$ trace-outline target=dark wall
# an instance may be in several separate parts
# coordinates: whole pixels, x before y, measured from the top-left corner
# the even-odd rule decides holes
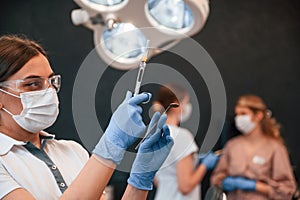
[[[198,34],[193,37],[205,48],[218,66],[225,84],[227,95],[228,115],[232,114],[235,101],[240,94],[253,93],[262,97],[270,108],[277,119],[283,126],[283,135],[292,158],[294,164],[300,167],[300,156],[298,155],[300,142],[300,128],[299,123],[300,101],[300,3],[296,0],[274,0],[270,1],[262,0],[243,1],[237,0],[229,0],[225,1],[210,1],[211,12],[204,29]],[[40,42],[47,49],[52,66],[55,72],[61,74],[63,78],[63,84],[60,94],[60,115],[55,125],[50,128],[50,132],[55,132],[58,138],[73,139],[80,142],[72,117],[72,93],[73,85],[77,71],[83,60],[93,48],[93,33],[85,28],[72,25],[69,12],[78,7],[72,0],[57,0],[47,1],[29,0],[25,1],[17,0],[10,0],[0,6],[0,35],[7,34],[21,33]],[[111,69],[107,71],[108,77],[102,80],[107,89],[111,88],[115,78],[121,76],[123,72]],[[153,61],[170,64],[171,66],[178,67],[182,64],[174,59],[170,59],[168,52],[153,58]],[[105,112],[100,115],[104,118],[104,125],[108,120],[111,113]],[[97,109],[106,108],[107,104],[97,105]],[[106,96],[105,90],[101,95]]]

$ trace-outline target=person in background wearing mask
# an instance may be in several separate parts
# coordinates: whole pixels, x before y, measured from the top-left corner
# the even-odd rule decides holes
[[[179,108],[172,108],[167,111],[167,123],[170,129],[170,133],[174,140],[174,145],[169,155],[161,168],[156,175],[157,184],[157,190],[155,196],[155,200],[197,200],[201,198],[200,186],[199,184],[203,178],[207,170],[213,169],[218,160],[219,156],[211,152],[206,154],[202,160],[201,164],[199,164],[198,147],[191,132],[184,128],[179,126],[181,122],[188,119],[191,114],[192,106],[190,102],[188,93],[181,87],[177,85],[172,84],[161,87],[158,92],[157,97],[153,104],[154,110],[164,110],[172,103],[179,103]]]
[[[230,200],[258,200],[277,199],[286,200],[291,199],[296,189],[295,182],[287,151],[279,132],[279,126],[274,118],[271,117],[271,113],[261,98],[254,95],[244,95],[239,98],[235,107],[235,122],[237,129],[243,134],[228,141],[222,152],[222,156],[211,177],[211,185],[217,185],[227,192],[227,199]]]
[[[99,199],[115,168],[120,163],[127,148],[145,133],[145,127],[141,115],[142,109],[139,104],[148,100],[152,96],[148,94],[140,94],[133,97],[131,92],[127,92],[125,99],[115,111],[105,132],[96,146],[90,159],[87,152],[76,142],[64,140],[56,140],[53,135],[42,131],[54,123],[58,115],[58,98],[57,93],[60,87],[60,76],[53,73],[43,48],[34,41],[16,36],[1,36],[0,41],[0,177],[0,199],[6,200],[53,199]],[[157,124],[151,135],[141,144],[132,167],[132,172],[128,180],[129,184],[124,195],[124,199],[146,199],[148,191],[152,189],[152,183],[155,174],[167,156],[173,144],[168,128],[165,124],[166,116],[156,113],[149,124]]]

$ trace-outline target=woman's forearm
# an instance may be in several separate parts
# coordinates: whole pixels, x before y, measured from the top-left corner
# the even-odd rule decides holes
[[[122,200],[144,200],[146,199],[148,194],[148,190],[140,190],[136,188],[135,188],[129,184],[128,184],[124,194],[122,198]]]
[[[106,160],[96,156],[97,155],[92,155],[77,177],[63,194],[60,199],[100,199],[101,196],[105,188],[113,173],[116,166],[112,161]]]
[[[192,154],[188,156],[187,156],[181,160],[177,163],[177,171],[178,189],[179,189],[181,193],[186,194],[190,193],[202,180],[205,175],[206,171],[206,167],[205,166],[201,164],[195,169],[194,170],[193,161],[193,156]]]
[[[256,191],[264,194],[268,195],[270,190],[270,186],[265,183],[258,181],[256,183]]]

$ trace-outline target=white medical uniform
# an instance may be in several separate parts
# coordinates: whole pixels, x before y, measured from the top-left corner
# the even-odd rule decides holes
[[[18,188],[23,188],[33,195],[37,199],[48,199],[46,200],[58,199],[62,193],[58,186],[67,187],[73,181],[89,158],[87,151],[79,144],[73,141],[59,140],[54,139],[54,135],[44,132],[41,134],[44,139],[44,145],[42,149],[55,164],[53,166],[49,167],[41,160],[27,150],[24,146],[26,143],[15,140],[1,133],[0,134],[0,199],[12,191]],[[51,170],[59,170],[66,184],[67,185],[57,182]]]
[[[159,184],[155,196],[155,200],[200,200],[200,185],[197,185],[188,195],[184,195],[179,191],[178,186],[176,167],[177,163],[182,159],[187,156],[191,154],[195,155],[194,160],[195,167],[198,162],[196,154],[198,151],[198,147],[194,140],[192,133],[187,129],[175,126],[168,125],[170,129],[170,134],[174,140],[174,144],[169,155],[164,163],[158,172],[156,176],[158,180]]]

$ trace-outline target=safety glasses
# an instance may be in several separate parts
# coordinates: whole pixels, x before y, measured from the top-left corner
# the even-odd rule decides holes
[[[49,78],[37,77],[32,77],[19,80],[12,80],[1,82],[0,83],[0,87],[2,87],[7,88],[16,92],[22,93],[23,92],[37,91],[46,89],[52,87],[57,91],[55,92],[59,92],[61,84],[61,76],[59,75],[54,75]]]

